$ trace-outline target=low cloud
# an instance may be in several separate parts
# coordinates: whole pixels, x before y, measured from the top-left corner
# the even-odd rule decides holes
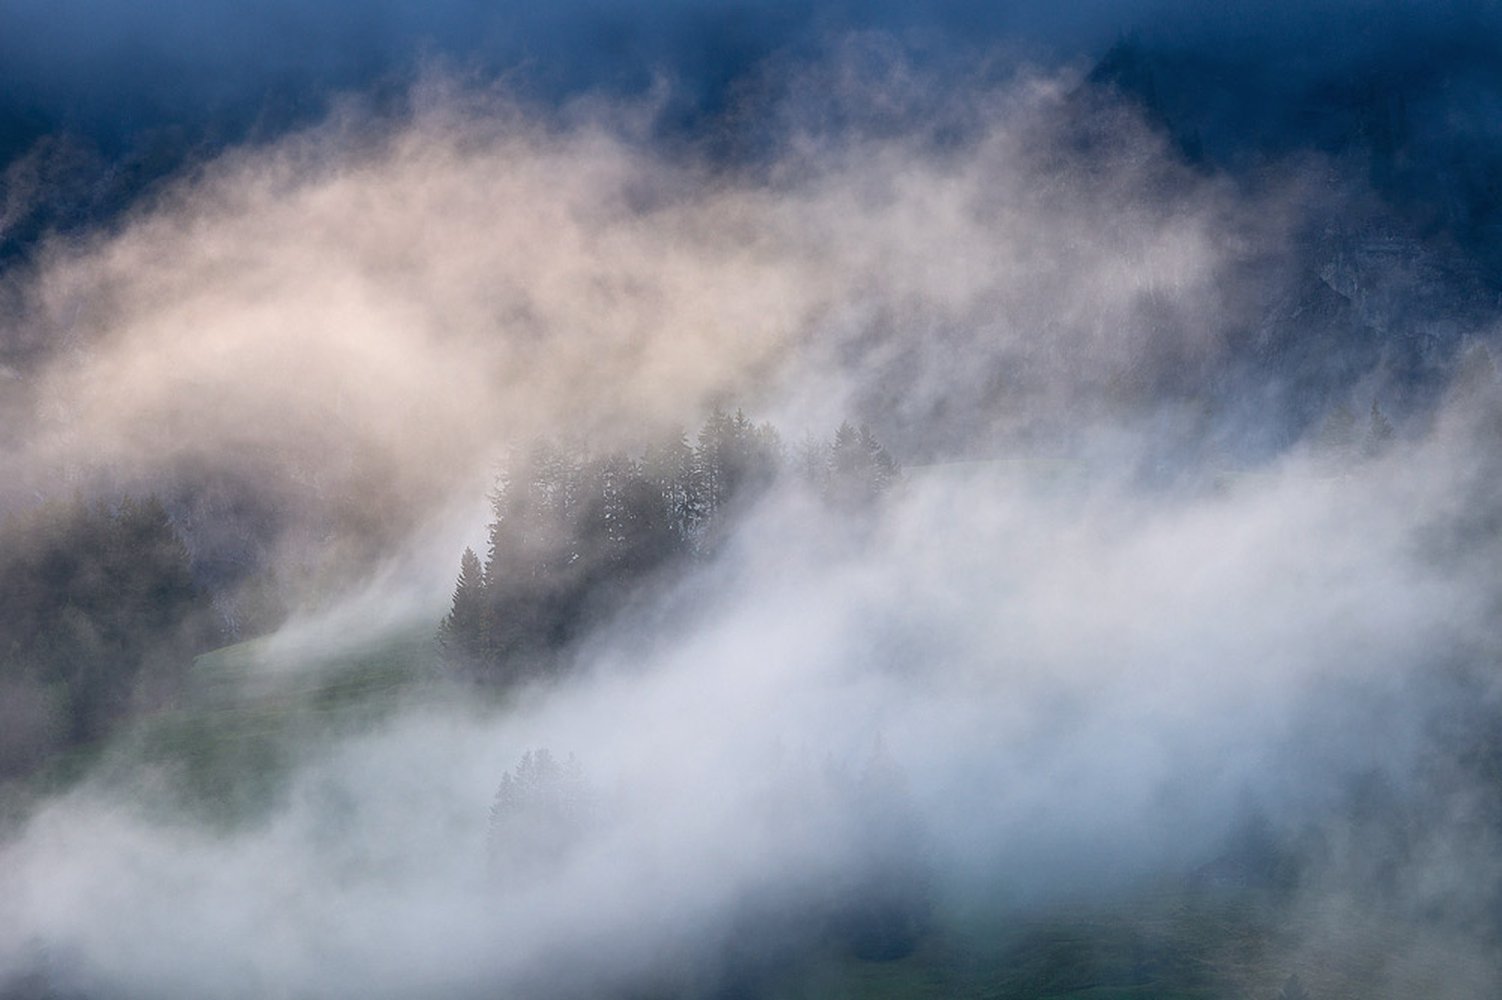
[[[1295,166],[1255,191],[1183,164],[1164,137],[1074,75],[1040,74],[953,96],[966,104],[960,134],[792,131],[775,163],[733,168],[662,156],[631,127],[541,122],[499,97],[434,82],[397,122],[352,112],[309,132],[210,162],[109,232],[53,247],[13,282],[12,334],[49,345],[19,383],[9,462],[30,489],[98,482],[147,486],[209,466],[269,492],[291,513],[289,539],[364,537],[388,575],[353,599],[270,640],[313,659],[349,636],[412,613],[411,583],[448,564],[505,451],[548,435],[628,448],[723,401],[773,416],[788,434],[824,433],[847,412],[871,423],[912,468],[868,520],[835,519],[795,487],[774,490],[737,523],[725,548],[657,598],[653,615],[607,622],[580,644],[575,674],[489,709],[434,691],[355,731],[308,738],[261,819],[226,830],[178,813],[167,776],[132,768],[41,801],[0,851],[0,976],[41,965],[82,991],[124,995],[467,994],[554,984],[565,995],[650,972],[648,956],[694,955],[757,889],[821,877],[867,835],[837,808],[800,825],[780,814],[788,795],[819,802],[829,768],[856,768],[880,747],[899,767],[945,899],[977,886],[1021,905],[1203,865],[1250,810],[1295,831],[1329,814],[1355,773],[1379,772],[1406,796],[1426,746],[1425,711],[1449,690],[1444,670],[1486,646],[1495,584],[1483,567],[1431,542],[1455,530],[1487,404],[1459,392],[1377,454],[1332,456],[1311,440],[1268,460],[1209,445],[1256,436],[1255,402],[1230,375],[1261,308],[1283,291],[1301,212],[1322,190]],[[609,815],[540,883],[498,884],[486,874],[487,813],[501,777],[529,748],[574,754]]]

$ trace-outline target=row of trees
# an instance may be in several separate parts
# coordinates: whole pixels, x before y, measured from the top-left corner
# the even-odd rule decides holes
[[[216,632],[209,601],[194,582],[188,552],[160,501],[125,498],[109,503],[83,501],[51,502],[9,518],[0,529],[0,775],[33,766],[50,751],[95,740],[134,708],[166,700],[181,683],[195,653],[210,644]]]
[[[637,457],[620,452],[594,454],[584,447],[541,446],[513,463],[496,487],[485,558],[465,550],[450,612],[440,630],[449,659],[481,678],[506,682],[534,673],[591,622],[619,606],[625,595],[672,567],[714,550],[735,513],[781,478],[791,475],[833,504],[850,508],[871,503],[896,480],[897,466],[867,428],[843,424],[828,444],[809,443],[791,455],[773,426],[717,410],[706,420],[692,445],[684,433],[650,446]]]

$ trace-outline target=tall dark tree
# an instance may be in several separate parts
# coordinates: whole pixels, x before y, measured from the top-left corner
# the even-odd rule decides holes
[[[781,467],[782,451],[780,437],[770,424],[756,425],[739,409],[733,415],[716,408],[699,433],[695,457],[694,493],[701,534],[735,503],[744,501],[769,485]]]
[[[461,558],[460,572],[451,603],[451,609],[441,626],[440,637],[446,648],[459,658],[472,662],[485,654],[486,579],[482,564],[473,549],[466,547]]]
[[[691,538],[694,528],[704,515],[694,488],[696,455],[688,442],[687,433],[681,430],[647,448],[642,463],[642,474],[661,501],[668,529],[681,544]]]

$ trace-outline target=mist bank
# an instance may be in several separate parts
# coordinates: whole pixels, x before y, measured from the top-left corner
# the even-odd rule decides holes
[[[561,121],[494,92],[431,76],[393,116],[353,109],[277,141],[229,150],[169,184],[112,228],[57,242],[6,275],[5,342],[19,347],[3,388],[7,510],[62,492],[160,491],[200,575],[219,552],[224,590],[266,580],[300,610],[250,669],[288,678],[442,603],[463,543],[483,545],[484,496],[518,451],[548,439],[633,451],[728,404],[820,441],[846,417],[869,425],[906,473],[860,517],[828,510],[796,482],[778,482],[724,523],[721,543],[637,604],[570,638],[568,676],[508,690],[498,704],[438,681],[362,725],[292,741],[262,808],[223,826],[182,804],[175,763],[104,760],[95,776],[34,804],[0,852],[0,974],[94,995],[625,993],[649,983],[686,997],[731,993],[733,942],[799,939],[858,857],[881,857],[891,814],[911,826],[934,906],[1022,914],[1201,869],[1255,822],[1299,861],[1278,905],[1308,935],[1274,945],[1224,986],[1262,991],[1291,969],[1386,948],[1391,961],[1349,976],[1380,996],[1417,988],[1469,997],[1495,981],[1495,792],[1449,723],[1494,719],[1497,372],[1489,359],[1496,305],[1441,234],[1415,230],[1337,156],[1299,151],[1244,176],[1195,161],[1152,111],[1082,70],[1028,72],[956,89],[870,38],[794,79],[760,156],[732,164],[661,149],[651,102],[603,102]],[[591,815],[522,876],[494,872],[490,813],[504,776],[538,748],[575,756]],[[873,819],[856,787],[888,760],[901,806]]]
[[[1287,448],[1341,405],[1363,414],[1375,403],[1398,424],[1432,411],[1466,341],[1489,333],[1497,304],[1451,243],[1415,232],[1336,161],[1296,156],[1260,171],[1255,183],[1194,165],[1141,105],[1076,72],[955,88],[876,39],[796,74],[772,124],[777,158],[736,169],[662,153],[652,139],[652,104],[601,104],[567,125],[533,115],[506,97],[436,77],[411,92],[397,118],[354,109],[275,144],[232,150],[173,182],[116,228],[50,245],[44,257],[6,272],[8,507],[66,483],[131,489],[142,482],[185,498],[221,497],[255,544],[217,546],[230,553],[310,550],[309,536],[378,552],[459,494],[480,495],[506,450],[547,436],[597,438],[606,448],[696,423],[716,402],[748,407],[797,437],[826,435],[845,418],[868,424],[905,464],[1014,454],[1075,455],[1092,446],[1078,428],[1126,419],[1160,421],[1151,468],[1257,464]],[[850,117],[802,116],[810,93]],[[883,128],[868,128],[877,94],[886,108]]]
[[[1144,492],[1117,476],[1049,483],[1009,463],[912,472],[869,520],[826,514],[796,487],[765,495],[717,558],[684,577],[651,613],[624,615],[582,640],[570,678],[523,689],[497,707],[444,688],[415,692],[381,722],[304,743],[263,813],[225,830],[174,804],[172,770],[113,769],[42,805],[4,849],[8,971],[44,969],[53,985],[96,995],[300,992],[458,995],[515,988],[546,996],[602,995],[650,984],[673,995],[716,996],[768,973],[742,950],[797,964],[826,930],[817,906],[894,829],[909,828],[938,915],[979,910],[1015,923],[1065,901],[1109,899],[1155,877],[1186,877],[1220,858],[1250,821],[1291,857],[1296,880],[1278,904],[1298,938],[1278,942],[1216,988],[1269,988],[1295,970],[1318,984],[1363,983],[1379,996],[1418,986],[1461,997],[1493,981],[1485,913],[1495,899],[1487,785],[1434,729],[1495,709],[1490,545],[1459,523],[1455,503],[1470,480],[1468,403],[1431,438],[1339,466],[1295,456],[1268,475],[1172,496]],[[523,836],[497,867],[493,810],[501,777],[539,746],[575,757],[588,821],[546,826],[538,851]],[[883,759],[898,792],[880,812],[839,790]],[[348,617],[343,638],[304,643],[309,664],[354,640]],[[1350,979],[1350,956],[1381,947],[1385,963]],[[1399,816],[1404,846],[1371,852]],[[1434,537],[1458,531],[1465,551],[1434,545]],[[1351,802],[1365,803],[1367,827],[1349,822]]]

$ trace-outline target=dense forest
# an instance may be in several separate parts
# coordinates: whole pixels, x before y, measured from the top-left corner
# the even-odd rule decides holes
[[[471,550],[464,551],[450,611],[440,627],[443,642],[457,668],[491,684],[506,685],[545,672],[570,642],[616,611],[634,595],[714,553],[736,515],[782,478],[791,477],[824,503],[858,516],[896,482],[899,469],[867,427],[843,423],[828,443],[806,442],[790,454],[774,426],[754,423],[741,411],[715,410],[690,444],[685,433],[646,448],[638,457],[619,452],[597,456],[578,446],[542,445],[521,456],[497,483],[484,562]]]

